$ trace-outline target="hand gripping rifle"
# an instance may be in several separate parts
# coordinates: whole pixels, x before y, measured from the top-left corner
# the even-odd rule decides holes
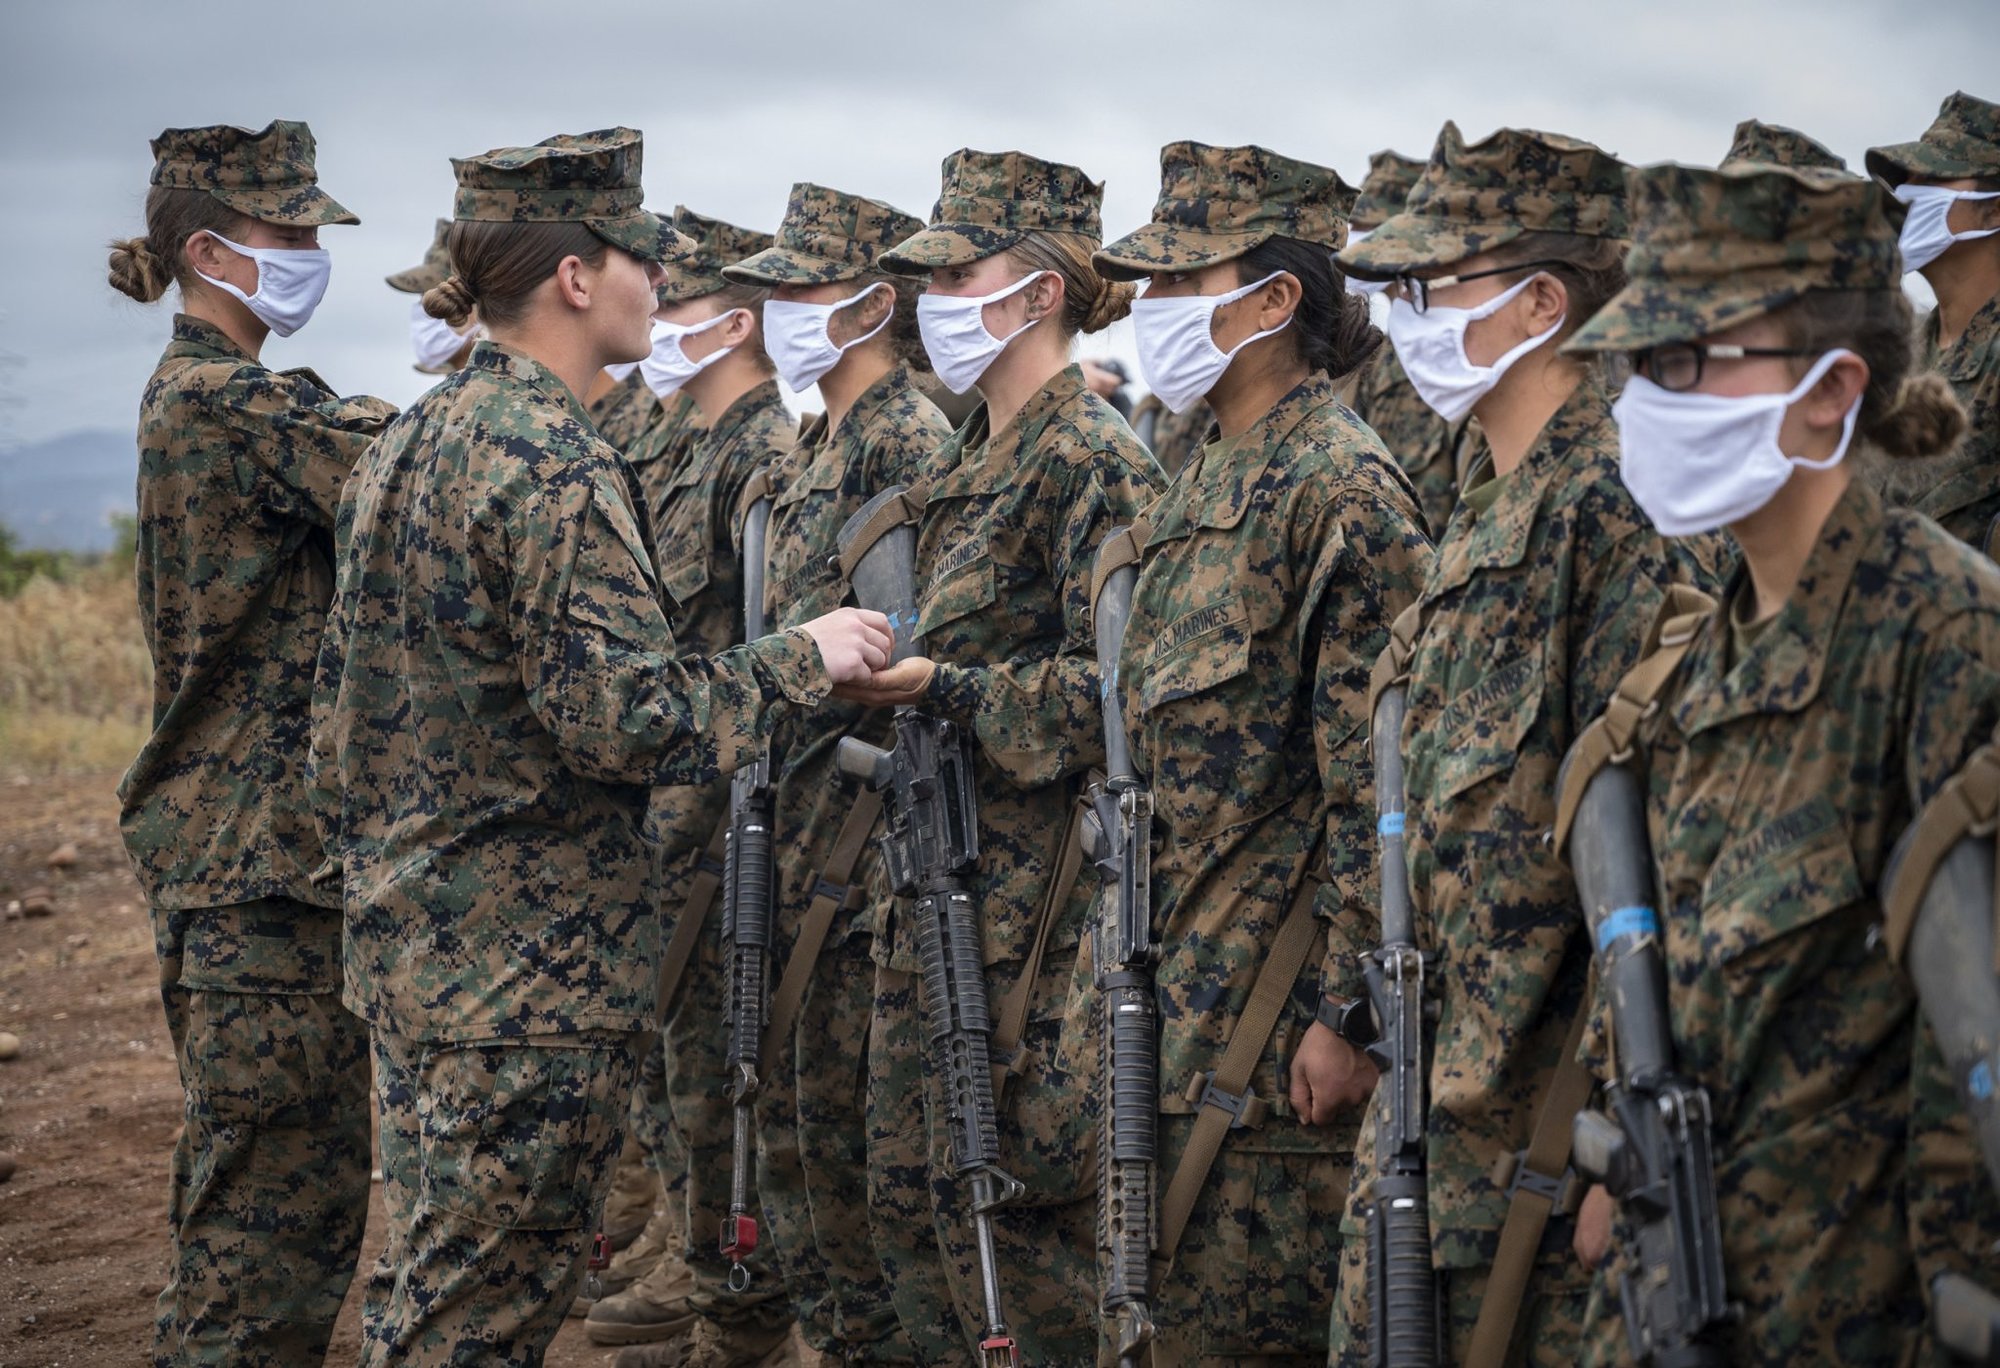
[[[1115,1325],[1119,1368],[1139,1368],[1155,1335],[1150,1302],[1150,1265],[1157,1238],[1157,1122],[1160,1087],[1155,969],[1160,951],[1151,926],[1150,888],[1152,796],[1133,765],[1118,692],[1118,660],[1138,573],[1137,549],[1124,528],[1108,534],[1097,556],[1093,608],[1106,754],[1106,778],[1090,789],[1082,841],[1104,884],[1093,939],[1095,978],[1104,1003],[1100,1048],[1106,1096],[1102,1114],[1098,1195],[1098,1241],[1103,1280],[1101,1310]]]
[[[840,770],[884,795],[885,830],[877,840],[895,893],[912,899],[922,965],[926,1023],[935,1074],[943,1083],[954,1170],[968,1185],[984,1298],[983,1364],[991,1368],[1018,1368],[1020,1355],[1002,1310],[992,1212],[1024,1194],[1023,1184],[1000,1170],[990,1051],[991,1026],[980,919],[964,881],[979,857],[971,739],[953,723],[906,704],[894,711],[892,745],[887,751],[850,736],[839,741]],[[837,545],[858,605],[886,613],[894,630],[896,662],[915,655],[915,514],[899,485],[872,499],[843,526]]]
[[[1571,1154],[1576,1170],[1607,1188],[1637,1228],[1619,1295],[1634,1360],[1661,1368],[1704,1368],[1726,1362],[1717,1332],[1736,1314],[1727,1302],[1713,1171],[1710,1104],[1706,1089],[1676,1074],[1664,957],[1653,893],[1654,868],[1639,777],[1625,762],[1622,748],[1591,768],[1593,732],[1602,720],[1578,738],[1558,777],[1562,808],[1570,809],[1569,783],[1582,783],[1568,827],[1567,853],[1596,950],[1599,991],[1609,1001],[1616,1056],[1616,1080],[1605,1092],[1608,1113],[1586,1109],[1575,1115]]]
[[[1438,1359],[1438,1303],[1427,1208],[1423,958],[1415,943],[1404,834],[1404,782],[1400,745],[1407,689],[1399,679],[1380,688],[1372,717],[1379,846],[1382,945],[1362,963],[1378,1034],[1368,1053],[1382,1075],[1377,1091],[1377,1169],[1368,1220],[1369,1361],[1373,1368],[1433,1368]]]
[[[731,1263],[730,1288],[739,1292],[749,1287],[750,1274],[743,1261],[757,1248],[759,1229],[749,1195],[754,1152],[753,1102],[760,1085],[758,1067],[768,1001],[774,882],[772,838],[773,802],[768,748],[732,778],[730,823],[726,842],[722,934],[727,980],[727,1062],[733,1073],[730,1094],[733,1107],[732,1165],[729,1208],[720,1233],[720,1253]],[[764,602],[770,497],[757,496],[744,513],[739,542],[742,550],[745,642],[759,640],[766,632]]]
[[[1909,973],[1945,1064],[1966,1109],[1992,1181],[2000,1186],[2000,957],[1995,956],[2000,907],[1995,896],[1996,822],[2000,822],[2000,741],[1983,746],[1915,817],[1892,853],[1883,882],[1884,938],[1890,957]],[[1938,1339],[1963,1361],[2000,1365],[2000,1299],[1964,1275],[1949,1273],[1934,1278],[1931,1290]]]

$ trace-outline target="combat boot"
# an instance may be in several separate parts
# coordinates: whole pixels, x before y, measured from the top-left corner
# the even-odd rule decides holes
[[[571,1317],[585,1317],[598,1301],[626,1291],[667,1260],[684,1269],[681,1259],[684,1242],[682,1215],[677,1204],[662,1199],[656,1206],[640,1236],[613,1257],[609,1266],[600,1276],[602,1291],[599,1298],[593,1299],[579,1291],[568,1312]]]
[[[602,1228],[608,1237],[613,1251],[621,1251],[637,1240],[649,1223],[653,1211],[660,1202],[664,1189],[658,1173],[652,1166],[644,1150],[629,1133],[614,1173],[614,1181],[604,1209]]]
[[[588,1312],[584,1331],[591,1342],[603,1345],[650,1345],[687,1336],[698,1320],[689,1300],[695,1289],[694,1276],[682,1257],[684,1242],[679,1211],[674,1212],[671,1254],[664,1253],[651,1269],[619,1293],[602,1298]]]
[[[725,1325],[700,1318],[691,1333],[666,1343],[639,1345],[620,1350],[613,1368],[798,1368],[800,1361],[795,1352],[792,1326],[765,1328],[747,1324]]]

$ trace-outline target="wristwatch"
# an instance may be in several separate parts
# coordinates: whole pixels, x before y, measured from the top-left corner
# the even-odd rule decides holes
[[[1366,1048],[1378,1039],[1379,1031],[1373,1016],[1372,1005],[1367,998],[1338,999],[1330,996],[1322,996],[1315,1015],[1316,1021],[1356,1048]]]

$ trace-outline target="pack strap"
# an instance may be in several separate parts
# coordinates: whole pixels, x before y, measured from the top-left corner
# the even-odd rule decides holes
[[[1716,607],[1714,599],[1689,585],[1670,585],[1657,611],[1644,654],[1618,683],[1603,712],[1578,734],[1558,798],[1554,835],[1555,848],[1560,858],[1584,794],[1592,778],[1607,764],[1620,763],[1629,756],[1640,724],[1657,710],[1659,699]]]
[[[851,580],[856,567],[868,550],[885,534],[896,527],[919,524],[928,501],[927,489],[922,486],[913,486],[884,501],[858,529],[838,555],[842,574]]]
[[[1568,1170],[1573,1120],[1589,1098],[1593,1080],[1578,1055],[1593,994],[1587,989],[1567,1032],[1560,1057],[1539,1108],[1527,1150],[1518,1159],[1511,1174],[1508,1207],[1486,1289],[1462,1368],[1503,1368],[1518,1323],[1537,1253],[1551,1215],[1575,1196],[1575,1184]]]
[[[771,1079],[779,1052],[792,1033],[805,994],[837,911],[860,907],[865,891],[851,883],[856,866],[874,829],[883,805],[880,791],[863,788],[849,810],[820,874],[796,941],[770,1001],[766,1028],[760,1046],[760,1078]]]
[[[1407,680],[1411,661],[1422,626],[1422,604],[1415,601],[1397,615],[1392,624],[1389,643],[1378,657],[1371,671],[1367,716],[1372,719],[1381,695],[1386,689]]]
[[[1319,934],[1312,906],[1323,879],[1316,871],[1309,872],[1293,899],[1215,1070],[1206,1079],[1188,1143],[1160,1200],[1160,1218],[1156,1275],[1170,1270],[1194,1207],[1230,1129],[1249,1123],[1252,1074],[1275,1030],[1279,1019]]]
[[[1891,960],[1900,966],[1922,904],[1936,871],[1963,837],[1991,835],[2000,821],[2000,739],[1978,748],[1959,772],[1948,780],[1912,820],[1905,850],[1892,881],[1882,890],[1885,942]],[[1995,926],[2000,926],[2000,882],[1996,882]],[[2000,942],[1996,942],[1996,965],[2000,965]]]
[[[656,1005],[662,1028],[691,960],[702,929],[721,889],[724,876],[728,836],[731,824],[730,814],[726,809],[701,857],[679,918],[663,952],[657,980]]]
[[[998,1007],[989,1044],[993,1073],[993,1094],[997,1102],[1006,1080],[1023,1072],[1029,1061],[1020,1046],[1031,1001],[1052,930],[1075,890],[1083,865],[1082,834],[1087,805],[1080,797],[1073,808],[1071,820],[1064,825],[1057,846],[1053,874],[1038,908],[1033,941],[1020,975]],[[1102,783],[1102,775],[1093,770],[1089,784]]]
[[[1087,602],[1094,606],[1099,600],[1104,585],[1112,574],[1126,566],[1140,564],[1151,530],[1149,522],[1141,515],[1129,525],[1114,530],[1101,541],[1094,565]]]

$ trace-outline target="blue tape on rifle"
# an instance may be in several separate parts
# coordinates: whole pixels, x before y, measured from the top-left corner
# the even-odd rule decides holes
[[[1378,834],[1385,837],[1402,836],[1405,831],[1405,812],[1398,811],[1380,815],[1378,819]]]
[[[1658,922],[1654,909],[1644,906],[1615,908],[1605,916],[1598,926],[1597,942],[1600,952],[1617,940],[1628,935],[1658,933]]]
[[[1994,1080],[1992,1071],[1987,1061],[1981,1060],[1971,1070],[1967,1080],[1968,1091],[1975,1100],[1984,1101],[1992,1096],[1994,1089]]]

